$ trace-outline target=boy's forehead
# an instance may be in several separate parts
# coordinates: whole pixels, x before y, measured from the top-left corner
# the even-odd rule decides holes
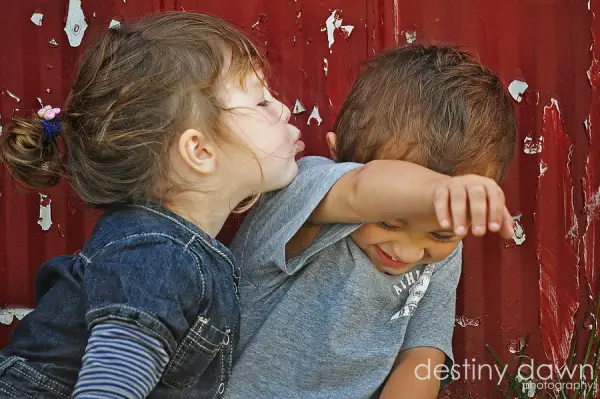
[[[428,216],[414,217],[407,219],[394,219],[397,225],[408,229],[417,231],[422,232],[430,232],[449,233],[453,234],[452,229],[444,229],[441,227],[437,218],[435,215]]]

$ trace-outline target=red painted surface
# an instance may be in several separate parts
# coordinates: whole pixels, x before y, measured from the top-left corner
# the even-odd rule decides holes
[[[543,149],[539,157],[540,166],[537,195],[537,210],[535,216],[535,237],[537,258],[540,264],[540,325],[545,353],[548,359],[559,368],[563,366],[569,354],[575,323],[574,317],[579,301],[579,238],[578,222],[575,217],[573,199],[573,186],[571,178],[571,160],[573,148],[571,141],[565,132],[558,103],[553,98],[550,105],[544,107],[542,132],[543,142]],[[555,210],[564,208],[562,218],[555,218]]]
[[[547,355],[561,362],[571,329],[574,305],[586,310],[598,295],[599,252],[598,209],[594,201],[599,185],[600,122],[599,67],[593,60],[600,59],[596,45],[590,57],[591,32],[600,36],[600,22],[592,17],[585,1],[559,0],[548,1],[410,0],[236,0],[226,1],[174,0],[84,0],[83,7],[89,26],[80,49],[71,48],[63,31],[67,0],[22,0],[4,3],[0,9],[0,88],[17,95],[20,103],[6,93],[0,95],[0,122],[4,125],[12,116],[38,109],[37,96],[46,104],[60,106],[66,95],[78,55],[85,46],[114,19],[127,22],[156,10],[208,11],[233,22],[265,46],[273,71],[272,83],[282,99],[290,108],[300,99],[307,111],[294,117],[307,143],[306,154],[327,155],[325,136],[361,64],[369,55],[415,36],[418,43],[440,42],[459,45],[477,54],[483,63],[495,71],[506,86],[516,78],[530,84],[522,102],[515,105],[520,122],[517,155],[505,185],[509,208],[520,217],[526,237],[522,245],[504,244],[494,237],[466,240],[464,272],[460,287],[455,342],[456,362],[474,359],[479,363],[495,364],[486,344],[505,362],[513,358],[525,335],[529,335],[527,353],[544,363]],[[43,232],[38,224],[40,196],[14,191],[5,170],[0,173],[0,306],[33,306],[32,282],[40,262],[52,256],[77,251],[91,231],[95,217],[62,185],[48,191],[52,209],[52,228]],[[471,392],[473,398],[494,398],[496,380],[475,381],[470,377],[452,386],[445,396],[459,399]],[[572,215],[577,218],[583,239],[579,255],[583,264],[578,273],[576,260],[564,235],[573,224]],[[329,49],[325,22],[335,9],[345,25],[355,26],[349,38],[341,28],[334,31],[334,43]],[[522,143],[527,135],[537,140],[546,126],[542,154],[524,154]],[[557,166],[547,171],[552,179],[538,181],[540,158]],[[544,109],[552,97],[559,102],[564,131],[554,110],[549,109],[544,123]],[[36,10],[44,14],[42,27],[35,26],[29,19]],[[306,124],[315,105],[324,121],[319,127],[314,119]],[[7,340],[10,328],[0,324],[0,344]],[[573,145],[570,170],[565,169],[569,152],[567,135]],[[590,119],[591,145],[582,122]],[[600,12],[600,3],[592,1],[592,11]],[[55,48],[48,44],[53,37],[60,44]],[[553,291],[560,300],[553,306]],[[324,58],[328,64],[327,77],[324,70]],[[573,181],[573,197],[568,194]],[[590,80],[585,76],[591,65]]]

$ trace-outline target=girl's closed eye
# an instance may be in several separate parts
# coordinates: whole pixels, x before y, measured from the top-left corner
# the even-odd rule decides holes
[[[269,105],[271,102],[265,99],[266,100],[264,100],[257,104],[257,105],[261,107],[265,107]]]

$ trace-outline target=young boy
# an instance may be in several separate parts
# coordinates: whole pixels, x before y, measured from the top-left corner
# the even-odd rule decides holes
[[[465,54],[451,48],[414,46],[390,51],[373,59],[357,80],[338,117],[334,133],[326,135],[333,160],[310,156],[299,161],[299,175],[288,188],[266,196],[246,219],[231,246],[242,269],[240,292],[242,311],[241,339],[227,396],[233,398],[365,398],[378,396],[400,398],[435,398],[440,388],[439,378],[415,373],[419,364],[452,366],[452,337],[455,314],[456,290],[461,271],[461,239],[468,231],[467,212],[475,235],[483,235],[487,228],[510,238],[513,223],[504,205],[504,196],[497,183],[502,181],[515,151],[516,124],[512,103],[497,77]],[[440,386],[448,384],[450,376],[444,375]]]

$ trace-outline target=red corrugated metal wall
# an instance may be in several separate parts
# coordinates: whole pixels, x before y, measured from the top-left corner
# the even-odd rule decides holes
[[[455,341],[456,361],[495,364],[487,345],[505,362],[515,357],[526,335],[529,339],[526,352],[540,362],[564,363],[570,352],[572,334],[583,320],[587,329],[578,335],[577,352],[585,353],[589,333],[596,333],[596,319],[586,313],[598,298],[600,183],[600,141],[598,130],[600,126],[600,50],[591,44],[600,31],[600,22],[593,15],[600,10],[597,0],[506,0],[501,2],[470,0],[240,0],[222,1],[176,0],[84,0],[82,6],[89,25],[80,48],[70,47],[64,29],[68,0],[22,0],[4,3],[0,11],[0,121],[4,126],[11,117],[38,109],[38,99],[58,107],[65,98],[80,50],[113,20],[128,21],[156,10],[208,11],[232,22],[266,46],[276,79],[275,86],[282,100],[291,107],[299,100],[306,110],[294,117],[307,142],[307,154],[327,155],[324,138],[363,60],[380,50],[408,42],[457,44],[473,52],[500,76],[507,87],[515,80],[528,83],[528,88],[516,107],[519,119],[519,148],[506,185],[509,206],[515,215],[521,215],[517,239],[508,245],[493,237],[467,240],[464,272],[460,288]],[[15,191],[5,170],[0,170],[0,344],[6,342],[13,322],[9,308],[31,308],[33,279],[40,263],[49,257],[78,250],[90,232],[95,217],[62,185],[47,192],[48,197]],[[497,379],[477,381],[467,377],[444,393],[449,397],[496,398]],[[328,42],[327,18],[343,19],[333,27],[333,43]],[[42,26],[36,26],[30,19],[35,12],[43,14]],[[315,111],[324,121],[308,118]]]

